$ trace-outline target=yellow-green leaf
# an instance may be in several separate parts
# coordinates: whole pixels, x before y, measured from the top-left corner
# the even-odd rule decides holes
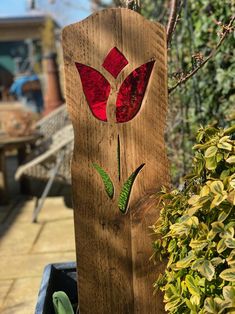
[[[195,281],[195,279],[190,275],[186,275],[185,281],[186,283],[186,285],[188,289],[191,294],[196,295],[194,294],[200,295],[200,293],[201,293],[199,288]]]
[[[206,185],[204,185],[201,190],[200,193],[200,197],[203,197],[208,196],[208,195],[210,191],[209,187]]]
[[[201,250],[207,246],[208,245],[208,241],[206,240],[191,240],[190,244],[189,245],[192,249],[197,250]]]
[[[198,202],[200,198],[199,195],[194,195],[188,200],[188,204],[190,205],[194,205]]]
[[[201,274],[201,275],[205,276],[208,281],[211,281],[213,278],[215,271],[215,269],[211,262],[207,260],[204,260],[204,261],[200,266],[198,269],[198,270]]]
[[[213,181],[210,185],[210,189],[212,193],[217,194],[222,194],[224,190],[224,186],[222,181],[216,180],[218,181]]]
[[[224,155],[221,153],[217,153],[216,158],[217,163],[219,163],[222,159],[223,161]]]
[[[227,198],[228,202],[229,202],[233,205],[235,205],[235,191],[233,191],[229,193]]]
[[[235,156],[231,156],[225,160],[227,161],[225,162],[228,162],[230,164],[235,164]]]
[[[218,150],[219,149],[215,146],[210,146],[212,147],[207,148],[205,152],[205,156],[206,158],[215,156]]]
[[[230,302],[230,307],[235,307],[235,287],[230,286],[226,286],[224,287],[223,288],[223,293],[224,299]]]
[[[226,244],[225,243],[225,239],[222,239],[218,242],[217,247],[217,251],[219,254],[226,250],[227,248]]]
[[[225,142],[218,143],[218,148],[229,151],[232,151],[232,145],[230,143],[223,141]]]
[[[218,217],[218,221],[223,222],[229,215],[232,209],[232,207],[228,207],[228,206],[224,208],[223,208],[221,212]]]
[[[206,168],[209,170],[215,170],[217,166],[216,156],[214,156],[212,157],[206,158]]]
[[[192,261],[195,260],[195,256],[191,250],[188,255],[184,258],[181,260],[180,260],[176,263],[176,267],[179,268],[186,268],[190,266]]]
[[[228,239],[225,239],[225,243],[228,248],[232,248],[235,249],[235,239],[230,238],[226,238]]]
[[[217,221],[211,224],[213,232],[218,233],[223,232],[224,230],[224,224],[221,222]]]
[[[220,273],[219,277],[223,279],[224,280],[232,282],[235,282],[235,268],[229,268],[225,270]]]
[[[230,253],[230,254],[226,259],[227,262],[230,267],[235,267],[235,250],[232,250]]]
[[[222,193],[224,194],[219,194],[215,195],[215,196],[210,206],[211,209],[221,204],[227,197],[227,193],[225,192]]]

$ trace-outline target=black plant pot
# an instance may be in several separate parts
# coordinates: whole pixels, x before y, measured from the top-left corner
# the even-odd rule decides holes
[[[76,262],[70,262],[68,263],[62,263],[50,264],[45,267],[41,284],[38,297],[38,301],[36,307],[35,314],[55,314],[52,298],[53,293],[57,291],[64,291],[69,298],[72,304],[74,309],[74,313],[76,313],[78,303],[77,292]]]

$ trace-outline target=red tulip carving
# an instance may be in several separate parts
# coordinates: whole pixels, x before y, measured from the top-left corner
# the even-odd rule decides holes
[[[116,103],[116,122],[119,123],[127,122],[133,119],[138,112],[141,106],[155,61],[151,61],[144,64],[137,68],[128,75],[121,85],[118,92]],[[93,68],[80,63],[75,63],[77,69],[80,75],[84,93],[89,106],[93,114],[98,119],[107,122],[107,114],[106,112],[108,100],[111,88],[111,86],[107,79],[99,72]],[[108,54],[103,63],[103,66],[115,79],[128,63],[128,61],[120,51],[115,46]]]
[[[155,61],[150,61],[137,68],[128,75],[122,83],[117,94],[116,105],[116,123],[122,123],[127,122],[133,119],[139,111],[145,94]],[[111,88],[111,85],[108,81],[102,74],[92,67],[79,63],[75,63],[77,69],[79,73],[83,89],[87,102],[92,113],[96,118],[107,123],[107,108],[108,100]],[[124,55],[115,47],[108,53],[102,65],[115,79],[116,79],[128,62]],[[118,207],[122,214],[126,214],[129,207],[129,201],[134,182],[145,164],[143,162],[128,178],[125,182],[121,190],[118,201]],[[103,182],[105,190],[109,198],[112,199],[114,195],[114,185],[110,177],[106,171],[95,162],[93,166],[100,176]],[[118,174],[119,182],[121,177],[120,164],[121,160],[120,151],[120,139],[118,134],[117,147]]]

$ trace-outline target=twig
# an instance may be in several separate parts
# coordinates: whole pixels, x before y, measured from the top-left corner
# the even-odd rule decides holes
[[[225,30],[219,41],[214,49],[212,49],[209,55],[194,69],[181,79],[176,83],[173,87],[169,88],[168,92],[169,94],[176,89],[179,85],[183,84],[194,75],[198,72],[198,70],[202,68],[207,62],[215,56],[219,49],[222,44],[230,32],[234,21],[235,20],[235,16],[232,16],[229,23],[225,28]]]
[[[179,15],[178,13],[180,5],[180,0],[171,0],[170,11],[170,13],[167,25],[167,46],[169,47],[172,37],[173,34],[178,20]]]

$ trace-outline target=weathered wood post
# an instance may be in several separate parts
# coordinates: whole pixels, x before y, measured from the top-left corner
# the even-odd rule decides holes
[[[127,9],[108,9],[94,14],[81,22],[67,26],[63,31],[63,42],[66,84],[66,100],[74,128],[75,142],[72,168],[73,192],[79,292],[79,305],[81,313],[116,314],[140,313],[145,314],[159,314],[164,312],[161,296],[153,296],[152,285],[162,267],[161,265],[154,266],[149,259],[152,254],[152,246],[149,226],[157,220],[156,193],[163,185],[167,185],[169,177],[164,138],[164,131],[167,107],[166,37],[164,27],[157,23],[150,22],[137,13]]]

